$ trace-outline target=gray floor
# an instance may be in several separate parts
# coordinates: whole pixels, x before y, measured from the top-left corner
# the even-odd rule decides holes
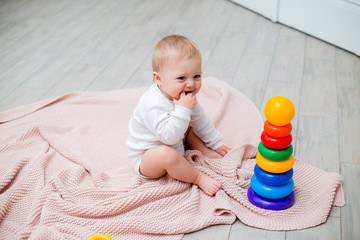
[[[99,91],[143,86],[151,84],[151,52],[157,41],[167,34],[180,34],[191,37],[202,50],[204,62],[204,77],[211,75],[227,82],[247,95],[263,113],[264,103],[272,96],[283,95],[292,99],[296,108],[296,114],[293,121],[295,156],[327,171],[342,173],[347,204],[344,208],[334,208],[325,224],[309,229],[285,232],[270,232],[246,226],[238,221],[231,225],[222,225],[210,227],[201,231],[185,235],[184,239],[316,239],[360,239],[360,152],[358,146],[360,142],[360,59],[354,55],[324,42],[282,25],[274,23],[250,11],[224,0],[144,0],[140,1],[114,0],[0,0],[0,112],[21,105],[79,90],[90,91]]]

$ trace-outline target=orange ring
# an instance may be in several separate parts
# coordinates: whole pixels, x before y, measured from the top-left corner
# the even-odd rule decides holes
[[[293,124],[289,123],[283,126],[278,126],[274,125],[267,121],[265,121],[264,126],[264,130],[269,136],[277,138],[282,138],[287,136],[291,134],[292,129],[292,125]]]
[[[265,171],[272,173],[283,173],[288,171],[293,167],[294,163],[294,158],[292,154],[289,158],[288,158],[282,161],[273,161],[263,157],[259,152],[256,157],[256,161],[260,168],[264,170]]]

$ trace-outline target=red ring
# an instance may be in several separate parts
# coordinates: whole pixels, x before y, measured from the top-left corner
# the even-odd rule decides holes
[[[264,130],[261,135],[261,140],[264,145],[269,148],[274,149],[278,149],[276,150],[283,149],[289,147],[292,141],[292,136],[291,134],[286,137],[282,138],[275,138],[268,135],[267,135]]]
[[[272,137],[278,138],[282,138],[286,137],[291,134],[292,128],[292,124],[290,123],[286,125],[282,126],[278,126],[274,125],[267,121],[265,121],[264,126],[264,130],[266,133],[268,135]]]

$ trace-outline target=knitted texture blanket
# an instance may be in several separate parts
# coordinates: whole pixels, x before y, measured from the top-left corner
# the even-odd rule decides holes
[[[255,207],[248,201],[246,193],[250,183],[263,124],[259,111],[245,96],[225,83],[210,77],[203,80],[203,86],[198,95],[198,100],[223,136],[223,141],[233,150],[222,159],[209,159],[203,156],[197,151],[186,151],[186,157],[194,166],[222,182],[222,189],[213,197],[207,196],[197,186],[175,180],[167,175],[159,179],[151,180],[141,178],[134,173],[128,161],[125,142],[128,132],[128,122],[139,98],[146,88],[131,89],[94,93],[80,92],[67,94],[59,98],[42,101],[0,113],[0,239],[86,239],[95,234],[111,234],[114,239],[181,239],[184,233],[195,231],[214,224],[232,224],[237,218],[247,225],[270,230],[291,230],[311,227],[325,222],[333,205],[342,207],[345,203],[339,174],[325,172],[297,159],[294,165],[294,176],[296,201],[292,207],[283,211],[270,211]]]

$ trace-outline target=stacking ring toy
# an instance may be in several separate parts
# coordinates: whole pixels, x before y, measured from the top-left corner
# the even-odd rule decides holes
[[[89,238],[87,239],[90,240],[112,240],[111,235],[107,234],[106,235],[102,234],[99,234],[92,236]]]
[[[260,168],[267,172],[274,173],[283,173],[289,171],[292,167],[294,163],[294,158],[292,154],[289,158],[288,158],[282,161],[274,161],[264,158],[259,152],[256,157],[256,161]]]
[[[294,192],[291,192],[287,197],[279,199],[267,199],[260,196],[253,191],[252,187],[250,187],[247,194],[249,201],[254,205],[260,208],[270,210],[282,210],[286,209],[290,207],[294,204],[295,200],[295,196]]]
[[[287,124],[291,121],[294,116],[295,112],[295,108],[292,102],[288,98],[281,96],[277,96],[268,100],[266,104],[265,105],[264,111],[266,119],[272,124],[278,126],[283,126]]]
[[[284,149],[290,146],[290,145],[292,141],[292,136],[291,134],[286,137],[282,138],[275,138],[271,137],[264,132],[266,131],[263,131],[261,135],[261,140],[263,144],[269,148],[274,149]]]
[[[277,161],[285,160],[291,156],[293,152],[293,149],[292,145],[286,148],[281,150],[277,150],[266,147],[261,141],[258,146],[258,151],[259,151],[261,155],[270,160]]]
[[[256,164],[254,170],[254,172],[258,180],[263,183],[270,186],[277,186],[286,184],[292,179],[293,173],[293,169],[290,169],[289,171],[282,173],[277,174],[275,173],[271,173],[267,172],[262,169]]]
[[[264,126],[264,130],[269,136],[277,138],[282,138],[287,136],[291,134],[292,129],[292,125],[293,124],[289,123],[283,126],[277,126],[272,124],[268,121],[265,121]]]
[[[291,179],[287,184],[278,186],[272,186],[266,185],[261,182],[257,179],[256,175],[253,175],[251,179],[251,186],[255,193],[265,198],[272,199],[278,199],[283,198],[287,196],[293,191],[294,185],[294,181]]]

